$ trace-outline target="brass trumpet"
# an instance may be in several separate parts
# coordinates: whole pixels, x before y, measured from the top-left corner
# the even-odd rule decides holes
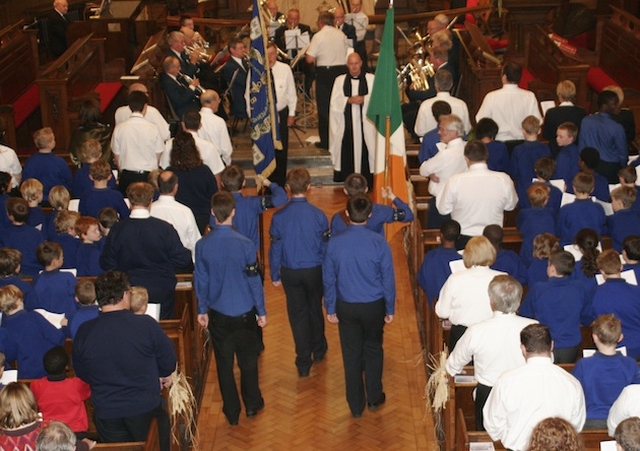
[[[269,0],[260,0],[259,5],[263,12],[263,13],[270,23],[271,22],[275,22],[279,24],[279,25],[283,25],[286,21],[286,17],[284,14],[282,15],[278,18],[277,19],[273,17],[271,13],[266,6],[267,1]],[[252,10],[252,7],[250,7],[250,10]]]
[[[179,72],[177,76],[181,78],[190,85],[194,80],[193,78],[181,72]],[[196,88],[195,89],[198,93],[198,95],[201,95],[205,90],[202,86],[198,85],[194,87]]]
[[[198,61],[200,62],[209,64],[211,61],[211,56],[206,52],[205,48],[200,46],[197,42],[195,42],[189,46],[185,46],[184,50],[189,57],[195,52],[198,56]]]

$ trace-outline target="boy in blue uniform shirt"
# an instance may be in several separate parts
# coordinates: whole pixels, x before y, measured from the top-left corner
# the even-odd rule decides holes
[[[263,289],[257,268],[255,246],[250,240],[234,230],[233,219],[236,209],[235,195],[220,190],[212,198],[212,212],[217,223],[213,230],[196,243],[195,254],[195,289],[198,301],[198,321],[201,326],[208,329],[212,339],[223,406],[222,410],[231,425],[237,425],[241,407],[234,375],[234,356],[236,356],[242,379],[241,389],[247,417],[255,416],[265,405],[259,388],[257,359],[259,342],[257,328],[264,327],[267,323]]]
[[[573,183],[572,183],[576,198],[573,202],[565,205],[561,208],[556,221],[556,234],[560,239],[560,245],[571,244],[578,231],[587,228],[595,230],[598,235],[606,234],[606,217],[602,206],[592,201],[590,197],[594,186],[594,179],[592,175],[581,172],[574,177]]]
[[[324,318],[322,310],[323,287],[322,282],[322,261],[329,236],[329,225],[325,214],[306,200],[306,193],[310,187],[311,178],[307,168],[295,168],[287,174],[286,182],[292,196],[288,204],[273,215],[270,229],[271,245],[269,253],[271,279],[275,287],[283,285],[287,301],[287,310],[296,348],[296,366],[301,377],[308,376],[313,362],[321,362],[327,350],[327,343],[324,332]]]
[[[516,252],[507,249],[503,249],[502,244],[504,233],[502,227],[496,224],[492,224],[485,227],[483,231],[483,236],[489,240],[496,250],[496,259],[493,265],[490,266],[492,269],[506,273],[518,280],[522,284],[526,284],[527,280],[526,273],[526,269],[521,259]]]
[[[6,206],[7,214],[12,224],[0,234],[0,246],[5,247],[10,247],[18,250],[22,253],[21,272],[28,276],[33,276],[42,270],[42,265],[37,261],[36,252],[38,245],[44,241],[42,233],[33,227],[26,224],[29,213],[28,203],[23,198],[11,198],[7,200]]]
[[[55,219],[60,211],[68,209],[71,197],[69,192],[63,185],[56,185],[50,190],[48,198],[50,206],[52,207],[53,211],[46,217],[45,228],[42,232],[46,240],[54,240],[58,233],[55,227]]]
[[[611,249],[601,252],[597,259],[598,267],[606,282],[596,287],[593,293],[592,302],[592,317],[594,318],[603,314],[611,313],[621,320],[623,337],[619,346],[627,346],[627,355],[637,360],[640,356],[640,288],[625,281],[620,275],[622,267],[619,254],[615,251]]]
[[[556,159],[556,169],[553,179],[563,179],[567,188],[571,188],[572,180],[579,171],[579,161],[580,153],[575,142],[578,135],[578,128],[573,122],[564,122],[557,128],[556,135],[556,142],[560,149]]]
[[[20,191],[22,198],[28,202],[29,206],[29,217],[27,221],[27,224],[39,230],[44,234],[46,234],[45,229],[46,217],[40,205],[43,199],[43,185],[37,179],[25,179],[20,186]]]
[[[75,289],[75,299],[77,303],[77,309],[75,315],[70,320],[68,325],[71,338],[73,340],[81,324],[90,320],[98,317],[100,312],[96,297],[95,285],[93,281],[88,279],[82,279],[77,282]]]
[[[548,187],[549,189],[548,201],[546,203],[545,208],[549,210],[555,219],[561,207],[563,192],[550,182],[554,173],[556,166],[555,161],[549,157],[544,157],[537,160],[534,165],[534,171],[537,178],[537,182],[533,182],[529,184],[529,187],[536,183],[542,183]],[[521,209],[527,208],[531,208],[531,203],[527,195],[525,198],[520,199],[522,204]]]
[[[436,144],[440,142],[440,137],[438,133],[438,125],[435,128],[427,132],[422,138],[421,144],[418,156],[419,163],[421,164],[438,153],[438,149]],[[439,100],[433,103],[431,107],[432,113],[438,124],[441,116],[452,114],[451,113],[451,107],[447,102]]]
[[[93,187],[85,190],[80,200],[79,207],[80,215],[96,217],[101,209],[107,207],[112,207],[116,209],[121,219],[128,218],[130,213],[121,192],[110,188],[108,184],[112,177],[111,167],[105,162],[100,160],[91,164],[90,171],[90,177],[93,182]]]
[[[589,325],[591,318],[590,306],[587,292],[583,285],[570,277],[576,264],[572,253],[565,251],[554,252],[550,257],[547,270],[548,282],[539,282],[531,286],[519,310],[520,315],[533,318],[549,327],[554,344],[553,354],[555,363],[572,363],[576,360],[582,337],[580,328],[580,324]]]
[[[606,429],[609,410],[622,391],[627,385],[640,383],[640,374],[638,365],[635,360],[616,351],[616,347],[622,338],[621,321],[612,314],[606,314],[598,317],[591,325],[592,335],[597,351],[593,356],[579,359],[571,373],[580,381],[584,392],[587,411],[587,418],[584,429]]]
[[[636,199],[631,209],[635,211],[640,211],[640,187],[636,185],[637,177],[636,167],[629,165],[623,167],[618,171],[619,183],[623,186],[628,186],[636,190]]]
[[[0,287],[12,284],[19,288],[23,294],[23,298],[26,310],[32,310],[38,307],[38,297],[32,285],[18,277],[20,270],[20,263],[22,259],[22,254],[19,250],[7,247],[0,248]]]
[[[409,223],[414,219],[413,213],[408,205],[394,194],[389,187],[383,190],[383,197],[388,197],[394,205],[393,207],[374,203],[371,216],[366,223],[366,228],[380,234],[384,235],[384,223],[398,222]],[[357,173],[349,175],[345,181],[343,191],[350,197],[359,194],[367,194],[369,189],[368,183],[365,177]],[[342,232],[349,226],[350,222],[344,210],[334,214],[331,220],[331,233],[333,237]]]
[[[595,171],[598,166],[600,161],[599,153],[595,148],[587,147],[580,152],[580,156],[578,161],[580,172],[586,173],[592,175],[594,179],[594,188],[591,195],[604,202],[609,202],[610,200],[609,184],[606,178]],[[567,192],[574,193],[572,185],[567,187]]]
[[[640,236],[628,236],[623,240],[622,252],[622,256],[625,263],[623,270],[634,270],[636,277],[636,279],[640,281]]]
[[[514,180],[519,200],[518,207],[522,208],[524,199],[526,198],[526,190],[535,176],[534,166],[536,161],[543,157],[550,157],[550,151],[548,146],[537,139],[540,132],[541,128],[539,119],[533,116],[527,116],[522,122],[522,131],[526,142],[515,147],[511,155],[511,160],[509,173]]]
[[[75,231],[75,223],[80,217],[78,212],[67,210],[61,210],[56,216],[54,223],[57,234],[52,238],[50,240],[62,246],[63,252],[65,257],[62,268],[67,269],[75,269],[77,265],[76,256],[81,243]]]
[[[509,154],[507,147],[503,142],[497,141],[495,139],[499,130],[498,124],[492,118],[482,118],[477,124],[475,128],[475,138],[481,140],[486,146],[489,153],[489,157],[487,161],[487,165],[489,170],[507,173],[509,172],[510,163]]]
[[[384,237],[366,228],[367,219],[371,216],[373,204],[365,194],[357,194],[349,199],[346,210],[352,225],[343,233],[331,238],[323,264],[323,280],[325,295],[325,305],[328,321],[333,324],[338,324],[345,373],[347,402],[354,418],[360,418],[366,404],[371,412],[376,410],[387,400],[382,386],[383,354],[383,325],[393,322],[395,310],[395,279],[391,251]]]
[[[101,159],[102,155],[102,146],[98,140],[90,139],[83,143],[81,150],[83,165],[74,173],[73,188],[74,197],[79,199],[83,197],[84,193],[94,187],[94,182],[90,175],[90,168],[93,163]],[[116,180],[112,177],[107,182],[108,188],[112,189],[116,188]]]
[[[78,219],[75,224],[75,231],[81,243],[76,254],[76,267],[78,276],[98,276],[104,272],[100,266],[99,260],[104,242],[101,234],[98,220],[89,216],[83,216]]]
[[[635,236],[640,235],[640,213],[631,209],[636,200],[636,189],[626,186],[621,186],[611,191],[612,206],[614,214],[607,217],[608,233],[612,240],[612,248],[621,253],[624,239],[628,236]]]
[[[1,327],[7,329],[10,339],[17,344],[16,358],[19,370],[19,377],[23,379],[33,379],[47,376],[43,364],[43,356],[51,347],[63,345],[65,340],[63,333],[50,323],[39,313],[24,311],[23,294],[15,285],[8,285],[0,288],[0,309],[3,313],[3,319]]]
[[[9,198],[9,192],[11,191],[12,175],[6,172],[0,171],[0,231],[7,227],[11,224],[6,212],[6,203]]]
[[[418,273],[418,283],[426,293],[427,299],[432,308],[434,304],[434,300],[438,297],[443,285],[451,274],[450,261],[463,259],[456,249],[455,244],[460,235],[461,228],[459,222],[452,220],[447,220],[440,228],[440,246],[427,252],[422,263]]]
[[[25,163],[23,173],[23,179],[35,178],[43,184],[43,192],[44,198],[48,198],[49,190],[56,185],[62,185],[71,191],[72,179],[71,171],[64,159],[53,154],[53,150],[56,146],[55,135],[50,127],[45,127],[35,132],[33,136],[35,145],[39,152],[30,157]]]
[[[34,288],[38,294],[39,304],[37,308],[40,308],[53,313],[64,313],[67,319],[72,318],[76,310],[75,294],[76,278],[72,273],[65,271],[60,271],[63,261],[64,256],[62,248],[59,244],[52,242],[44,242],[37,248],[37,255],[39,262],[46,268],[42,272],[34,277],[33,282]]]
[[[520,210],[516,219],[516,226],[522,235],[522,240],[520,256],[524,264],[528,267],[533,257],[533,241],[536,236],[542,233],[555,233],[555,217],[550,209],[545,208],[548,204],[551,189],[548,185],[541,183],[533,183],[527,190],[527,195],[529,203],[531,207]]]

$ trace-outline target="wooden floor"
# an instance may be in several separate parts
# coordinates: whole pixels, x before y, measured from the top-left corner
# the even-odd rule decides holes
[[[294,365],[295,353],[285,306],[285,297],[282,288],[274,288],[268,278],[265,285],[268,324],[264,330],[265,351],[259,359],[260,385],[266,406],[256,417],[248,418],[242,412],[238,426],[230,426],[221,410],[222,404],[217,382],[215,362],[212,358],[199,416],[200,450],[207,451],[215,449],[236,450],[258,449],[277,450],[340,449],[437,450],[433,435],[433,428],[430,415],[425,415],[424,401],[425,371],[423,362],[420,358],[421,348],[405,255],[399,233],[391,244],[393,253],[397,288],[397,303],[395,321],[385,327],[384,344],[385,356],[383,382],[387,398],[386,404],[376,412],[365,410],[362,419],[352,419],[345,397],[343,368],[337,326],[326,323],[326,334],[330,348],[324,361],[313,366],[310,377],[300,378]],[[338,187],[312,187],[309,196],[310,201],[324,210],[329,217],[345,205],[346,197]],[[272,212],[266,212],[264,231],[268,230]]]

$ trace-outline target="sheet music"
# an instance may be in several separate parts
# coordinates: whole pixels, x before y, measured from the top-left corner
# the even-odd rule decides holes
[[[292,30],[285,30],[285,46],[286,50],[298,50],[304,47],[309,44],[310,40],[309,33],[307,32],[301,33],[299,28]]]

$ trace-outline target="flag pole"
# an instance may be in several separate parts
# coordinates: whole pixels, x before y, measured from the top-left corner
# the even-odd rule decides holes
[[[390,161],[391,135],[391,117],[388,115],[386,115],[385,120],[385,163],[384,184],[383,188],[387,188],[390,184],[389,180],[390,174],[389,175],[390,165]],[[387,197],[385,197],[385,204],[389,204],[391,200]]]

